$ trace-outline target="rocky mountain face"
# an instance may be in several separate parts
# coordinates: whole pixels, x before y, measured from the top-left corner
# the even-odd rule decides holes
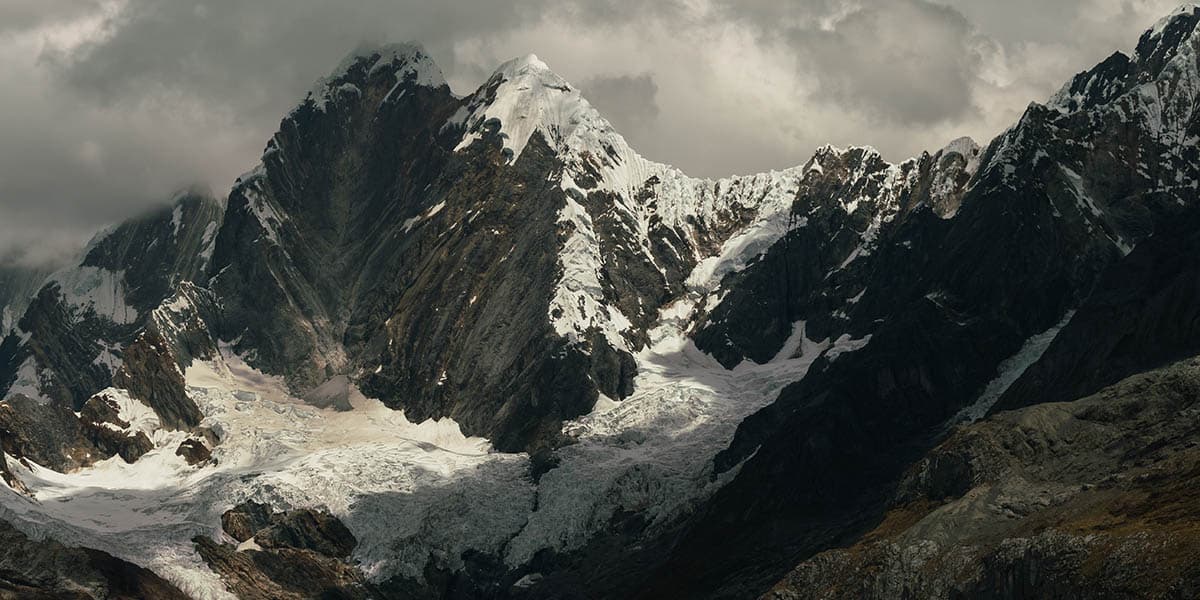
[[[504,598],[677,597],[1190,597],[1196,594],[1193,469],[1198,240],[1200,8],[1184,8],[1143,34],[1132,57],[1119,53],[1077,77],[984,148],[967,138],[894,165],[869,148],[823,148],[796,169],[706,181],[640,157],[571,85],[532,55],[505,63],[473,94],[455,96],[425,52],[412,44],[369,48],[349,56],[283,119],[256,166],[221,201],[198,189],[177,195],[170,206],[98,235],[77,264],[49,276],[0,343],[0,473],[17,500],[3,505],[0,518],[83,547],[107,542],[127,558],[145,551],[75,524],[57,529],[35,507],[63,497],[111,510],[144,497],[187,517],[159,527],[185,542],[148,566],[172,572],[170,585],[113,556],[22,539],[33,551],[89,563],[87,595],[110,598],[113,568],[140,586],[172,586],[213,597],[481,597]],[[391,481],[417,481],[410,464],[439,478],[424,488],[369,493],[382,479],[354,460],[390,439],[352,437],[348,430],[450,417],[465,435],[486,438],[494,452],[473,453],[448,433],[413,442],[421,457],[380,455]],[[66,497],[65,475],[140,466],[158,473],[177,468],[188,490],[237,490],[208,507],[134,487],[106,497],[102,474]],[[431,508],[405,518],[385,544],[361,514],[424,502],[459,511],[451,536]],[[262,484],[257,478],[295,462],[339,481],[296,504],[297,472]],[[50,594],[67,583],[48,566],[38,578],[0,568],[0,584]],[[331,455],[293,456],[300,432],[348,445]],[[611,464],[612,482],[588,489],[584,466]],[[1,285],[0,306],[29,295],[16,283]],[[366,398],[378,399],[397,416],[367,413]],[[220,578],[222,592],[196,584],[197,572]],[[274,417],[294,419],[295,430],[270,430]],[[337,413],[368,414],[349,428]],[[229,416],[261,409],[257,422]]]
[[[31,298],[37,293],[46,277],[50,274],[48,267],[32,266],[15,263],[0,266],[0,331],[7,333],[13,327],[24,312]]]
[[[158,598],[165,600],[187,600],[189,596],[147,569],[118,559],[100,551],[67,547],[52,540],[35,541],[6,523],[0,524],[0,598],[39,600],[108,598],[115,599]]]
[[[52,274],[0,347],[0,381],[6,381],[8,393],[21,392],[28,396],[70,405],[76,411],[93,393],[107,386],[121,361],[121,352],[150,322],[150,315],[185,282],[203,283],[222,210],[219,202],[203,192],[182,193],[173,206],[124,224],[97,236],[85,251],[79,264]]]
[[[298,391],[314,389],[333,377],[349,374],[368,392],[418,418],[451,416],[470,433],[485,435],[504,451],[560,444],[561,421],[588,413],[599,396],[618,399],[628,395],[635,370],[631,354],[641,347],[661,305],[684,292],[686,276],[765,204],[791,192],[785,178],[762,176],[704,183],[638,157],[572,87],[531,56],[504,64],[480,90],[466,98],[453,97],[434,64],[416,48],[399,45],[352,57],[285,119],[265,150],[261,166],[239,179],[217,238],[211,285],[225,309],[217,333],[264,371],[284,374]]]
[[[949,220],[918,210],[893,220],[880,231],[881,249],[853,259],[858,273],[824,272],[829,289],[817,301],[864,292],[844,313],[847,323],[832,331],[822,322],[819,336],[842,334],[871,341],[855,353],[818,361],[806,378],[786,388],[774,404],[743,422],[731,447],[716,458],[718,470],[736,469],[737,477],[718,493],[702,518],[685,533],[660,585],[732,596],[760,593],[770,583],[769,562],[799,560],[823,549],[864,539],[885,517],[889,499],[907,469],[937,444],[948,424],[1008,408],[1079,398],[1123,377],[1191,353],[1189,308],[1196,300],[1186,256],[1197,200],[1196,126],[1197,10],[1187,9],[1169,17],[1142,37],[1133,58],[1111,60],[1076,78],[1046,106],[1031,104],[1020,122],[989,145],[955,215]],[[793,276],[781,287],[777,274],[807,259],[797,254],[753,265],[736,276],[752,288],[748,296],[783,298],[798,317],[828,309],[791,290],[805,290],[803,279]],[[730,333],[719,338],[733,356],[767,357],[787,334],[755,314],[733,331],[759,326],[746,340],[772,340],[771,346],[756,347]],[[1019,597],[1047,583],[1028,580],[996,597]],[[983,588],[995,582],[1005,566],[984,561]],[[687,549],[736,546],[719,557]],[[670,572],[702,575],[684,582]],[[840,294],[833,292],[847,280],[855,286]],[[1083,586],[1067,595],[1088,596]]]
[[[115,384],[130,391],[140,401],[163,413],[164,421],[174,426],[192,426],[200,422],[194,405],[181,410],[188,414],[178,419],[176,407],[191,405],[171,355],[149,346],[161,337],[154,317],[160,306],[193,282],[204,283],[222,210],[221,204],[204,191],[181,192],[171,206],[98,235],[86,249],[78,265],[53,273],[0,346],[0,381],[6,382],[1,410],[9,409],[0,426],[0,439],[11,456],[29,458],[52,468],[73,468],[117,454],[116,447],[79,432],[88,427],[87,418],[75,414],[98,401],[96,394]],[[174,384],[162,383],[174,377]]]
[[[849,548],[824,551],[803,562],[763,597],[770,598],[1019,598],[1037,596],[1105,598],[1128,597],[1188,598],[1200,593],[1196,513],[1197,459],[1194,439],[1199,360],[1192,358],[1125,379],[1093,395],[1069,402],[1038,404],[961,427],[904,473],[882,521]]]

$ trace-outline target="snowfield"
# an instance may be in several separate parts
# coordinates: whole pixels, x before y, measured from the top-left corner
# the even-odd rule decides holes
[[[220,513],[249,498],[271,503],[276,509],[320,506],[339,516],[360,540],[357,557],[370,574],[416,573],[425,560],[405,562],[423,549],[485,547],[501,542],[522,524],[533,489],[524,477],[526,460],[523,456],[492,453],[486,440],[465,437],[451,420],[408,423],[403,414],[351,392],[352,411],[319,410],[288,396],[277,379],[256,372],[228,353],[223,361],[194,364],[186,373],[190,394],[206,416],[203,423],[221,434],[222,442],[214,449],[215,466],[192,467],[173,452],[187,434],[158,429],[151,436],[157,448],[131,465],[116,457],[71,474],[62,474],[34,465],[29,469],[10,462],[31,491],[33,499],[7,489],[0,495],[3,517],[34,537],[50,536],[65,543],[97,548],[150,568],[197,598],[232,598],[195,552],[190,538],[200,534],[221,539]],[[435,506],[465,525],[442,531],[445,537],[422,534],[438,517],[425,515]],[[495,504],[453,501],[465,490],[495,500]]]
[[[695,348],[681,331],[695,303],[684,300],[663,311],[662,324],[652,332],[653,345],[639,354],[635,394],[620,403],[602,398],[594,412],[564,426],[580,443],[559,450],[563,463],[534,483],[530,477],[528,455],[496,453],[485,439],[466,437],[450,419],[417,423],[350,388],[348,412],[315,408],[289,395],[279,379],[259,373],[226,349],[217,361],[197,362],[185,372],[188,391],[222,441],[214,450],[215,465],[191,467],[173,452],[187,434],[160,429],[144,408],[120,400],[121,412],[150,434],[156,448],[131,465],[116,457],[67,475],[10,461],[33,497],[6,488],[0,491],[0,516],[30,535],[98,549],[149,568],[199,599],[232,597],[195,552],[191,539],[199,534],[233,543],[220,529],[220,514],[246,499],[270,503],[275,509],[324,508],[342,520],[360,541],[352,559],[376,581],[397,575],[418,578],[431,554],[454,563],[468,548],[499,554],[513,567],[524,564],[541,548],[565,550],[579,547],[619,509],[643,512],[652,524],[660,524],[688,509],[726,480],[711,481],[711,457],[728,443],[741,419],[772,401],[784,385],[800,378],[830,343],[795,342],[798,358],[783,355],[765,366],[747,363],[729,371]]]

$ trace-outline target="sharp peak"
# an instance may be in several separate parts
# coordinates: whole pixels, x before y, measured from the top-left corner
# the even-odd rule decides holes
[[[536,54],[530,53],[506,61],[499,66],[494,72],[491,79],[502,78],[506,80],[511,80],[523,78],[534,78],[546,82],[551,82],[555,85],[569,85],[563,78],[556,73],[541,59]]]
[[[391,67],[393,75],[398,79],[412,77],[418,85],[435,88],[448,85],[440,68],[420,43],[414,42],[379,44],[361,43],[344,57],[327,75],[316,80],[299,106],[303,106],[311,100],[322,111],[338,84],[360,84],[372,78],[377,71]]]
[[[398,64],[422,75],[425,83],[434,87],[445,84],[444,74],[422,44],[410,41],[393,43],[374,43],[362,42],[347,54],[326,76],[319,79],[313,90],[318,91],[327,85],[345,76],[358,64],[365,63],[364,67],[367,73],[382,65]]]
[[[1147,31],[1153,34],[1161,33],[1162,29],[1167,25],[1179,17],[1193,14],[1200,9],[1200,2],[1185,2],[1166,15],[1161,18],[1150,28]]]
[[[534,53],[529,53],[524,55],[516,57],[502,63],[496,70],[497,73],[512,72],[552,72],[549,66]]]
[[[1187,2],[1179,6],[1171,12],[1161,18],[1157,21],[1149,28],[1145,30],[1139,39],[1139,47],[1144,40],[1152,40],[1161,37],[1168,28],[1179,19],[1193,16],[1200,11],[1200,3],[1196,2]]]
[[[380,60],[402,58],[422,57],[429,58],[429,54],[421,43],[412,41],[398,42],[380,43],[361,42],[343,58],[338,67],[334,69],[333,74],[343,71],[351,66],[357,61],[378,56]]]
[[[950,152],[956,152],[969,157],[970,154],[979,152],[982,148],[971,136],[962,136],[952,140],[943,147],[939,152],[943,154]]]

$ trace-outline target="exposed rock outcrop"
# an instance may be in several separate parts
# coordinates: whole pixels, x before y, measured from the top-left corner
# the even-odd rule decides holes
[[[93,394],[111,385],[113,373],[121,363],[122,351],[150,321],[151,313],[185,281],[203,282],[223,207],[205,190],[191,190],[177,195],[172,205],[134,219],[96,236],[85,250],[79,262],[52,274],[17,322],[21,335],[6,330],[0,333],[6,336],[0,343],[0,398],[4,397],[22,372],[26,375],[21,387],[26,395],[45,397],[78,410]]]
[[[804,562],[764,597],[769,598],[1029,598],[1188,598],[1200,593],[1200,495],[1200,454],[1193,434],[1200,429],[1200,358],[1134,376],[1080,401],[1036,405],[963,427],[914,466],[901,483],[884,520],[849,549],[826,551]]]
[[[0,522],[0,598],[17,600],[50,599],[107,600],[139,600],[151,598],[165,600],[190,600],[180,590],[148,570],[121,560],[98,550],[68,547],[51,540],[35,541],[5,523]]]
[[[52,271],[48,268],[36,265],[25,265],[18,262],[12,262],[0,266],[0,336],[7,335],[10,329],[15,326],[31,300],[40,288],[46,277],[50,275]]]
[[[211,461],[212,457],[212,450],[202,441],[194,438],[190,438],[181,442],[175,451],[176,455],[183,457],[188,464],[193,466],[205,464]]]
[[[92,397],[81,410],[79,418],[86,437],[102,452],[109,457],[117,453],[127,462],[132,463],[146,453],[153,449],[153,444],[144,431],[130,431],[131,424],[120,418],[118,405],[112,398],[102,393]]]
[[[357,544],[357,540],[343,524],[329,513],[305,509],[301,509],[284,512],[274,512],[269,505],[248,501],[225,512],[222,516],[222,528],[234,539],[243,542],[252,538],[261,549],[272,549],[289,548],[313,551],[326,556],[341,559],[345,559]]]
[[[58,403],[42,404],[22,395],[14,395],[0,403],[0,444],[5,452],[15,458],[26,458],[41,465],[64,472],[88,465],[112,455],[100,451],[88,438],[80,421],[72,411]]]
[[[295,510],[284,513],[273,513],[269,506],[247,501],[222,515],[222,527],[233,538],[243,542],[253,539],[253,546],[240,549],[199,536],[194,541],[203,559],[219,574],[234,593],[243,599],[372,598],[383,597],[347,559],[357,542],[341,522],[329,514],[310,510]]]
[[[217,543],[205,537],[195,538],[196,549],[209,567],[221,575],[227,587],[241,600],[302,600],[336,598],[342,600],[358,600],[378,597],[371,586],[356,568],[341,561],[307,550],[285,548],[268,551],[248,550],[239,552],[233,545]]]
[[[221,520],[223,530],[240,543],[250,539],[261,530],[267,527],[272,523],[273,513],[270,506],[252,501],[247,501],[223,513]]]
[[[131,396],[152,408],[166,428],[185,430],[198,426],[203,417],[195,402],[187,395],[183,375],[164,338],[154,330],[147,330],[140,334],[134,342],[126,348],[122,365],[113,378],[114,385],[128,390]]]
[[[343,524],[329,514],[310,510],[293,510],[273,516],[271,524],[255,534],[254,539],[259,546],[266,549],[292,548],[313,551],[332,558],[345,559],[357,544],[357,540]]]

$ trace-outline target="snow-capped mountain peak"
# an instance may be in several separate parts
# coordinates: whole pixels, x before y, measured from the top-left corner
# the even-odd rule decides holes
[[[270,546],[231,545],[217,527],[241,500],[331,513],[359,540],[343,571],[384,585],[442,586],[422,573],[465,574],[484,556],[506,580],[536,584],[547,552],[575,561],[613,531],[634,543],[707,515],[751,515],[753,527],[774,528],[773,509],[833,492],[863,498],[898,478],[887,450],[920,438],[967,409],[1002,406],[1009,387],[1071,321],[1075,310],[1097,284],[1107,267],[1146,255],[1129,253],[1195,197],[1195,126],[1200,7],[1192,6],[1145,33],[1137,53],[1115,55],[1065,86],[1049,109],[1033,103],[1020,122],[985,149],[968,137],[894,164],[870,146],[822,147],[793,169],[717,179],[697,178],[639,155],[578,90],[532,53],[506,62],[474,93],[456,97],[420,45],[362,47],[343,60],[281,124],[256,168],[239,180],[225,202],[199,197],[99,236],[78,265],[57,275],[0,350],[0,389],[21,397],[11,415],[33,415],[5,431],[39,431],[55,409],[65,431],[85,431],[84,415],[104,408],[120,421],[91,423],[104,438],[13,437],[31,463],[14,467],[25,491],[0,504],[5,520],[160,569],[190,593],[224,591],[214,547],[231,556],[276,556]],[[1186,284],[1157,307],[1191,305]],[[149,422],[169,416],[196,429],[174,432]],[[196,447],[211,451],[212,463],[188,458]],[[645,524],[613,530],[630,513]],[[857,470],[827,469],[829,455]]]
[[[1200,20],[1200,5],[1189,3],[1180,7],[1170,14],[1162,18],[1140,36],[1133,59],[1138,64],[1142,82],[1160,77],[1172,63],[1176,63],[1180,58],[1194,57],[1194,50],[1188,50],[1195,46],[1194,35],[1197,25]]]
[[[443,72],[419,43],[406,42],[377,45],[361,45],[349,54],[326,76],[319,79],[308,93],[306,100],[310,99],[322,110],[329,100],[338,93],[344,91],[354,92],[358,87],[350,81],[352,73],[360,68],[368,80],[384,70],[390,70],[395,78],[397,87],[404,82],[409,81],[422,86],[435,88],[447,85]]]
[[[1180,19],[1193,16],[1200,8],[1200,3],[1192,2],[1188,2],[1182,4],[1173,11],[1159,19],[1155,24],[1144,33],[1141,39],[1153,38],[1161,38],[1164,33],[1171,25]]]
[[[560,152],[597,151],[606,146],[625,145],[624,140],[582,95],[580,91],[550,69],[548,65],[532,53],[506,62],[497,69],[482,89],[468,102],[465,113],[458,115],[466,125],[466,134],[456,149],[462,149],[481,137],[485,127],[498,122],[506,153],[513,162],[520,156],[535,131],[540,132],[547,143]]]
[[[1182,141],[1188,137],[1187,131],[1196,98],[1200,96],[1200,38],[1194,34],[1200,21],[1200,5],[1188,3],[1169,14],[1143,33],[1132,56],[1117,52],[1092,69],[1078,74],[1049,99],[1046,106],[1065,114],[1096,109],[1110,114],[1121,122],[1140,121],[1147,130],[1162,140]]]
[[[550,67],[534,53],[530,53],[523,56],[517,57],[503,63],[497,68],[494,74],[502,74],[508,79],[515,79],[520,73],[537,72],[552,73]]]

